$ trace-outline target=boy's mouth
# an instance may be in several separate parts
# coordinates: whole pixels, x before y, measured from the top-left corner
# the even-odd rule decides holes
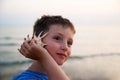
[[[57,54],[60,58],[64,59],[68,56],[63,53],[57,53]]]

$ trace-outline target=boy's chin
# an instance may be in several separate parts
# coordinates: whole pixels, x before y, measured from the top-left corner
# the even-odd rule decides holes
[[[60,66],[61,66],[65,63],[56,63]]]
[[[67,60],[59,62],[56,61],[59,66],[62,66],[66,61]]]
[[[62,66],[64,64],[59,64],[57,65]]]

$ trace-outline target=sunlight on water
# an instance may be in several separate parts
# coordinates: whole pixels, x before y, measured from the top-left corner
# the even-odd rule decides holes
[[[120,60],[120,56],[102,56],[104,57],[99,57],[89,58],[83,59],[79,61],[77,60],[69,61],[69,63],[66,63],[63,67],[63,68],[67,74],[68,74],[71,79],[72,80],[120,80],[120,62],[119,64]]]
[[[94,26],[87,26],[77,25],[76,28],[77,32],[74,38],[74,42],[72,51],[72,55],[70,59],[63,67],[63,68],[67,74],[68,74],[71,79],[72,80],[120,80],[120,76],[119,78],[120,72],[120,48],[120,35],[119,37],[120,31],[120,27],[118,26]],[[17,50],[20,46],[20,45],[23,41],[24,37],[28,34],[32,35],[32,27],[28,27],[30,26],[26,27],[2,27],[0,30],[0,79],[2,80],[6,80],[10,79],[12,76],[25,69],[31,64],[31,61],[22,56]],[[15,69],[14,70],[14,71],[11,70]]]
[[[77,28],[76,26],[77,32],[77,33],[75,37],[75,41],[73,47],[73,55],[87,55],[94,54],[109,53],[120,53],[120,35],[119,37],[120,31],[120,27],[118,26],[78,26]]]

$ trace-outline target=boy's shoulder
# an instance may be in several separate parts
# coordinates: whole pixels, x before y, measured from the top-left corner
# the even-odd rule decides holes
[[[35,72],[30,70],[26,70],[24,71],[13,78],[13,80],[48,80],[48,78],[47,74],[42,73],[38,72]]]

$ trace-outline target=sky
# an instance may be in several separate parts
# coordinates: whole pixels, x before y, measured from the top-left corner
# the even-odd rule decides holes
[[[120,0],[0,0],[0,26],[13,25],[29,25],[33,24],[36,20],[36,19],[41,17],[43,15],[62,15],[62,16],[70,19],[74,23],[77,25],[81,24],[82,25],[96,25],[94,24],[101,25],[111,24],[116,25],[120,25]]]
[[[77,45],[76,44],[73,50],[84,54],[85,53],[96,53],[115,52],[120,52],[119,46],[120,44],[120,36],[119,38],[120,30],[120,0],[0,0],[0,32],[4,32],[0,35],[5,37],[5,33],[10,34],[15,34],[11,36],[19,36],[17,35],[23,36],[31,32],[32,32],[32,27],[35,21],[43,15],[60,15],[67,18],[71,20],[75,26],[77,34],[75,38],[76,38]],[[10,27],[13,26],[17,27],[18,28]],[[26,29],[23,27],[27,27]],[[8,29],[8,33],[6,30]],[[9,30],[10,31],[12,32],[9,33]],[[78,39],[79,41],[78,43],[77,41]],[[30,30],[25,30],[28,29]],[[12,33],[15,32],[17,33]],[[76,48],[78,47],[79,49]],[[87,25],[87,29],[86,27]]]

